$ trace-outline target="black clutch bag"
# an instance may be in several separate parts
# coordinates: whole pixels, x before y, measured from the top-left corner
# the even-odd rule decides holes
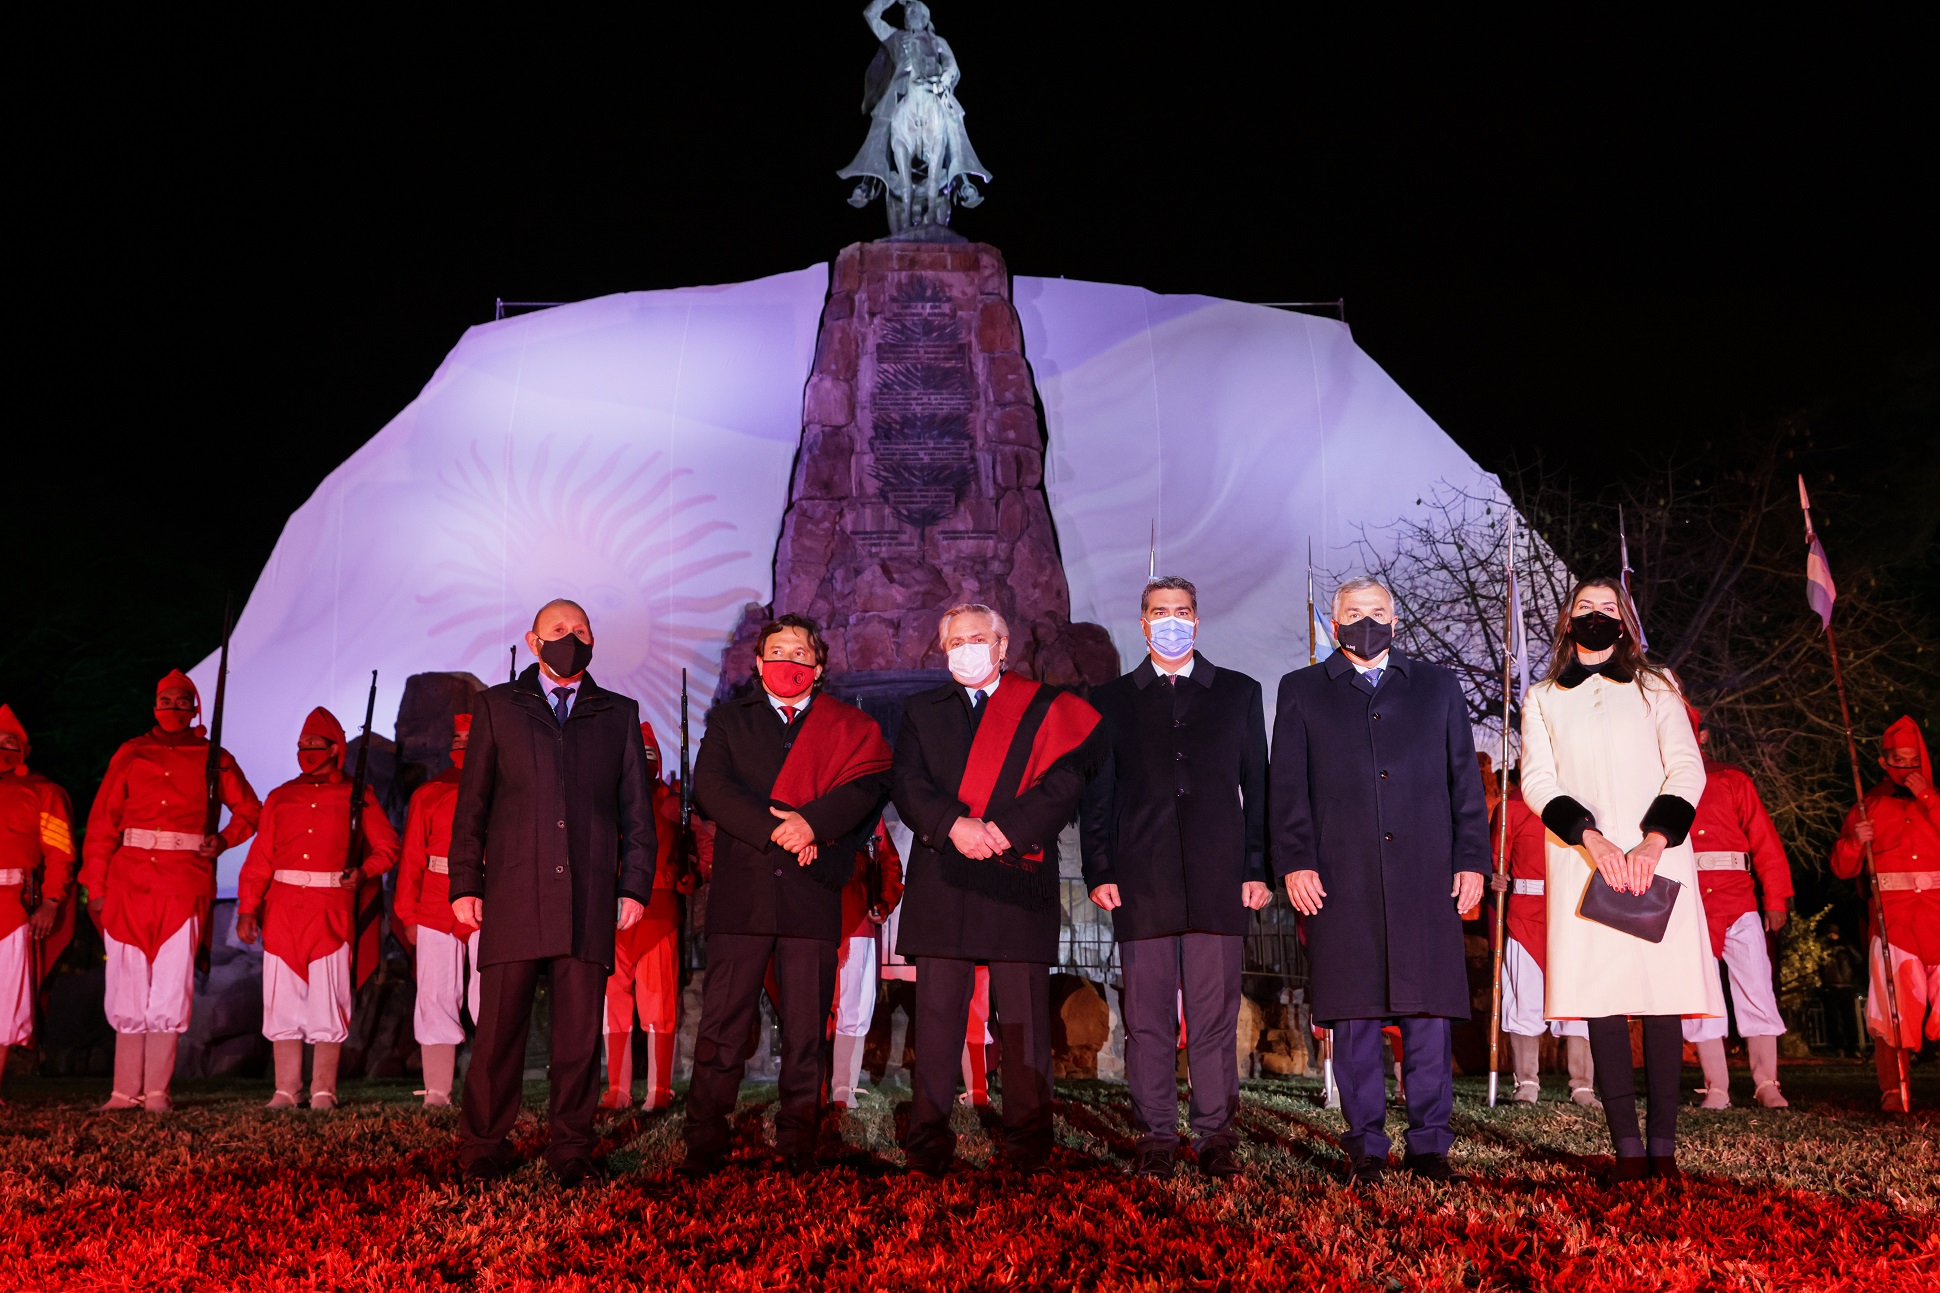
[[[1599,871],[1592,875],[1579,907],[1579,916],[1652,943],[1662,942],[1682,884],[1659,874],[1654,877],[1648,890],[1641,895],[1619,892],[1610,885]]]

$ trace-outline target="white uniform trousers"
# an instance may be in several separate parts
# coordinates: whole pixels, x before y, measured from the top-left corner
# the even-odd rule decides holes
[[[112,935],[103,934],[106,952],[105,977],[105,1013],[112,1028],[119,1033],[186,1032],[189,1027],[193,997],[194,964],[200,936],[199,920],[191,918],[162,945],[152,963],[139,945],[119,943]]]
[[[1940,996],[1940,965],[1928,964],[1895,945],[1891,951],[1902,1037],[1898,1044],[1904,1049],[1918,1050],[1923,1038],[1940,1039]],[[1891,1043],[1891,1029],[1881,941],[1876,935],[1872,941],[1866,1015],[1869,1034]]]
[[[4,1058],[4,1047],[25,1044],[32,1034],[34,980],[32,954],[32,931],[24,924],[0,941],[0,1059]]]
[[[1762,917],[1757,911],[1740,914],[1727,928],[1721,960],[1730,977],[1731,999],[1739,1033],[1741,1037],[1778,1036],[1788,1031],[1776,1003],[1773,975]],[[1693,1043],[1725,1039],[1729,1033],[1729,1021],[1724,1017],[1685,1018],[1682,1022],[1683,1039]]]
[[[835,1031],[839,1036],[864,1037],[870,1029],[878,994],[877,938],[873,935],[851,936],[846,941],[846,958],[838,968],[835,1020]]]
[[[474,930],[466,941],[433,928],[418,926],[416,949],[416,998],[413,1021],[415,1037],[420,1045],[462,1045],[466,1040],[460,1015],[461,994],[467,1003],[473,1020],[479,1019],[480,973],[477,958],[479,932]]]
[[[352,1001],[350,948],[346,945],[309,963],[307,981],[274,954],[265,953],[263,968],[264,1015],[263,1034],[272,1041],[302,1041],[310,1044],[343,1042],[348,1034]]]
[[[1546,1021],[1544,1017],[1544,973],[1531,953],[1513,937],[1505,937],[1502,977],[1502,1007],[1501,1028],[1508,1033],[1521,1036],[1539,1036],[1546,1031],[1557,1037],[1571,1036],[1587,1037],[1587,1023],[1582,1020]]]

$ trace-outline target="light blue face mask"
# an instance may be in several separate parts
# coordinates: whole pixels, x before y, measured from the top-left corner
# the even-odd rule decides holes
[[[1152,646],[1159,655],[1168,660],[1180,660],[1192,651],[1196,632],[1196,624],[1176,617],[1167,616],[1149,621],[1149,626]]]

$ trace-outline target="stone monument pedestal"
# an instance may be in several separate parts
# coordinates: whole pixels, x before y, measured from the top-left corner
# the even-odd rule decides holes
[[[938,615],[953,604],[978,601],[996,608],[1010,624],[1009,665],[1023,676],[1082,689],[1119,673],[1117,653],[1103,627],[1070,621],[1070,599],[1042,482],[1045,438],[1003,256],[989,244],[885,241],[848,246],[838,255],[804,403],[803,435],[778,548],[773,612],[805,613],[822,626],[830,645],[830,687],[875,713],[899,709],[902,696],[939,681],[945,661],[936,639]],[[723,695],[752,679],[752,636],[770,609],[750,605],[721,675]]]

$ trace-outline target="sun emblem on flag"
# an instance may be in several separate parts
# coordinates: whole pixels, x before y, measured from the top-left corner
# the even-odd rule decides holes
[[[565,449],[553,435],[512,445],[496,464],[478,442],[438,476],[445,534],[457,554],[435,566],[446,580],[417,601],[438,616],[429,636],[465,635],[462,658],[484,668],[488,683],[503,679],[509,645],[521,643],[534,611],[552,597],[566,597],[585,606],[597,639],[592,671],[603,687],[636,698],[658,727],[676,714],[681,669],[688,669],[692,694],[712,695],[723,649],[742,605],[762,596],[752,587],[722,587],[709,576],[750,554],[734,545],[735,524],[720,518],[715,495],[690,492],[690,471],[669,466],[664,455],[624,443],[609,450],[588,437]],[[519,668],[530,662],[521,645]]]

